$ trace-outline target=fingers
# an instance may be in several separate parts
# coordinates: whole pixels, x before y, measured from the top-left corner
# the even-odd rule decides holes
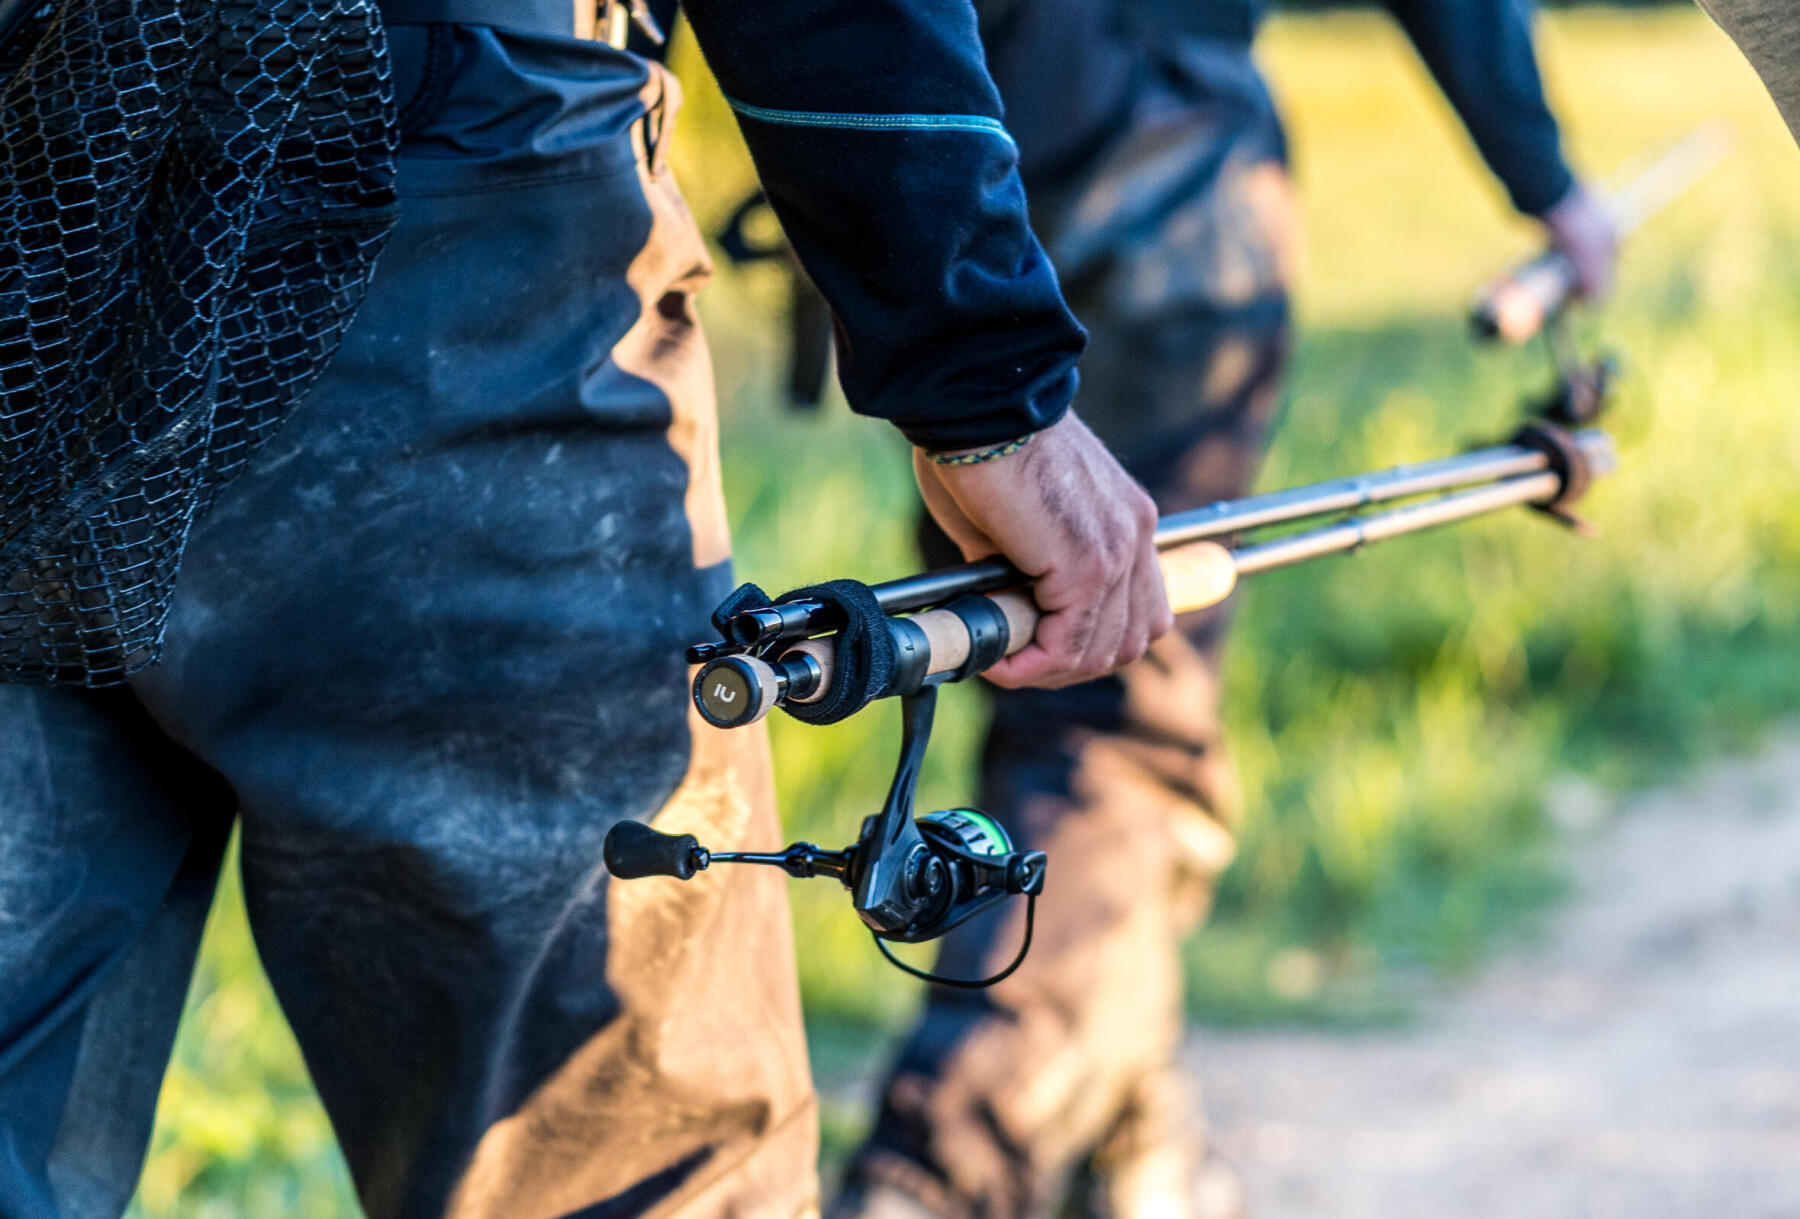
[[[1079,667],[1083,673],[1098,677],[1136,660],[1147,648],[1161,611],[1166,611],[1167,601],[1154,548],[1155,508],[1144,495],[1141,503],[1127,503],[1131,542],[1125,555],[1125,565],[1104,594],[1099,622],[1083,653]]]
[[[1092,680],[1108,673],[1120,665],[1126,639],[1131,630],[1130,571],[1124,571],[1102,587],[1092,614],[1092,626],[1082,641],[1069,671],[1082,680]]]
[[[1138,607],[1146,591],[1135,567],[1103,591],[1099,598],[1042,616],[1031,644],[986,672],[987,679],[1006,688],[1023,687],[1056,688],[1098,679],[1141,657],[1151,639],[1154,616]],[[1147,592],[1155,598],[1162,598],[1160,583],[1152,583]]]
[[[1144,653],[1152,642],[1166,634],[1173,628],[1173,617],[1160,567],[1153,549],[1147,559],[1141,559],[1132,574],[1131,604],[1138,613],[1133,632],[1127,637],[1125,652],[1116,662],[1122,665],[1136,659]]]
[[[1110,672],[1128,628],[1129,606],[1120,595],[1125,579],[1106,576],[1098,563],[1083,567],[1085,586],[1075,572],[1063,570],[1053,579],[1042,580],[1034,593],[1043,612],[1030,645],[987,672],[989,679],[1002,686],[1056,688],[1094,679]]]
[[[1134,630],[1128,637],[1125,655],[1115,663],[1124,664],[1141,656],[1152,642],[1172,630],[1173,618],[1155,544],[1158,515],[1154,502],[1144,493],[1141,504],[1137,506],[1139,533],[1142,540],[1132,573],[1129,600],[1134,612]]]
[[[1592,300],[1602,299],[1610,290],[1613,268],[1613,248],[1602,234],[1585,235],[1567,250],[1576,268],[1578,292],[1585,298]]]
[[[1002,686],[1058,687],[1097,679],[1140,657],[1153,639],[1168,631],[1172,621],[1154,547],[1155,507],[1133,483],[1120,496],[1122,510],[1114,521],[1120,540],[1086,551],[1080,561],[1043,578],[1035,591],[1043,614],[1031,645],[988,672],[989,679]]]

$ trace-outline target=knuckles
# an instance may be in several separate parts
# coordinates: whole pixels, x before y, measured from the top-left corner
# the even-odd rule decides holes
[[[1039,583],[1040,603],[1057,607],[1046,619],[1035,642],[1044,652],[1030,672],[1000,675],[997,685],[1051,688],[1099,679],[1142,656],[1151,640],[1172,628],[1172,617],[1162,597],[1149,593],[1154,605],[1134,603],[1150,586],[1160,590],[1160,575],[1155,572],[1153,542],[1159,518],[1154,501],[1139,485],[1121,476],[1107,495],[1100,496],[1082,522],[1081,537],[1066,534],[1061,548],[1067,562]],[[1110,613],[1124,618],[1119,634],[1104,642],[1093,637]],[[1152,564],[1147,577],[1143,564]]]
[[[1140,541],[1153,539],[1160,519],[1155,503],[1147,493],[1139,489],[1133,498],[1132,513]]]

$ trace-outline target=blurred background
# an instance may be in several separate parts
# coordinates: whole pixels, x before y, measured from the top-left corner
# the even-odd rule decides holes
[[[1214,919],[1191,945],[1189,997],[1197,1027],[1234,1026],[1257,1070],[1279,1070],[1281,1037],[1371,1029],[1401,1045],[1418,1012],[1495,960],[1551,952],[1591,822],[1709,761],[1750,752],[1800,707],[1792,631],[1800,614],[1800,409],[1800,156],[1750,70],[1697,9],[1682,6],[1559,9],[1541,17],[1541,52],[1575,165],[1598,176],[1715,118],[1736,129],[1736,154],[1628,245],[1616,298],[1589,326],[1619,348],[1627,371],[1610,425],[1623,446],[1623,470],[1588,501],[1602,537],[1588,542],[1518,513],[1250,582],[1228,662],[1229,711],[1252,812]],[[1521,401],[1551,381],[1542,351],[1476,349],[1462,319],[1469,292],[1493,270],[1533,248],[1534,233],[1512,216],[1394,26],[1374,12],[1284,13],[1259,43],[1291,128],[1308,233],[1294,374],[1264,487],[1426,458],[1508,433]],[[875,580],[914,571],[910,470],[898,436],[833,404],[813,418],[782,405],[784,284],[772,269],[724,269],[703,302],[718,364],[728,488],[741,575],[774,589],[847,574]],[[214,913],[135,1211],[139,1217],[357,1214],[333,1138],[250,945],[234,880]],[[917,1001],[918,988],[881,962],[835,886],[792,886],[808,1017],[823,1089],[827,1161],[857,1136],[866,1084]],[[816,731],[776,717],[773,742],[787,823],[794,835],[838,842],[877,804],[891,771],[896,709],[881,705],[846,725]],[[681,181],[704,225],[715,228],[754,181],[728,112],[687,43],[675,57],[689,94],[676,148]],[[924,797],[933,808],[965,801],[981,700],[968,690],[945,699]],[[1680,885],[1679,834],[1638,862]],[[1704,817],[1678,799],[1660,815]]]

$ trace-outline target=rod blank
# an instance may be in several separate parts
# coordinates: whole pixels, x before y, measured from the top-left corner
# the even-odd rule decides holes
[[[1223,502],[1164,517],[1156,532],[1157,548],[1166,550],[1192,542],[1317,517],[1549,469],[1549,458],[1540,450],[1518,445],[1501,445],[1444,458]],[[871,586],[881,608],[889,614],[904,613],[945,602],[959,595],[991,592],[1028,583],[1028,578],[1005,559],[994,558],[930,571]],[[1610,437],[1596,428],[1577,432],[1574,439],[1595,474],[1609,473],[1615,463]]]
[[[1516,445],[1506,445],[1371,473],[1220,503],[1164,517],[1155,534],[1159,548],[1360,508],[1410,497],[1547,469],[1549,460],[1542,452]]]
[[[1518,475],[1480,488],[1449,493],[1436,499],[1295,534],[1288,537],[1235,550],[1233,556],[1239,577],[1268,571],[1333,554],[1354,551],[1372,543],[1475,517],[1510,506],[1548,503],[1561,493],[1561,477],[1548,470],[1534,474]]]

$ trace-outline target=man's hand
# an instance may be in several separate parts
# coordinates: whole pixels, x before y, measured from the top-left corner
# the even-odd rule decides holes
[[[1001,553],[1035,580],[1034,596],[1043,614],[1030,644],[984,674],[998,685],[1054,687],[1098,678],[1137,658],[1173,624],[1152,542],[1158,514],[1148,494],[1122,469],[1107,449],[1072,411],[1017,453],[974,465],[938,465],[915,450],[915,473],[928,510],[968,560]]]
[[[1581,296],[1591,300],[1603,297],[1610,289],[1617,257],[1619,236],[1616,223],[1602,200],[1579,182],[1558,203],[1540,217],[1548,232],[1553,246],[1568,258],[1576,271],[1576,287]]]

